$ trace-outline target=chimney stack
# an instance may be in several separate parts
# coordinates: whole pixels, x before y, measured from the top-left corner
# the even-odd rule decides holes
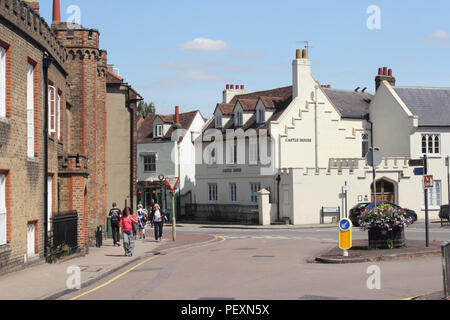
[[[387,81],[391,86],[395,86],[396,84],[396,80],[394,76],[393,78],[393,73],[392,69],[388,69],[387,67],[383,67],[378,69],[378,74],[375,79],[376,85],[376,90],[377,92],[380,86],[383,81]]]
[[[248,93],[245,90],[245,86],[243,85],[232,85],[228,84],[227,83],[226,88],[223,92],[223,103],[227,104],[237,95],[244,94]]]
[[[60,4],[60,0],[53,0],[53,19],[52,23],[55,24],[59,24],[61,21],[61,13]]]
[[[307,54],[307,50],[296,50],[296,58],[293,62],[293,97],[294,99],[298,97],[302,88],[302,84],[308,81],[311,77],[311,64]]]
[[[176,124],[180,124],[180,110],[179,106],[176,106],[175,109],[175,122]]]

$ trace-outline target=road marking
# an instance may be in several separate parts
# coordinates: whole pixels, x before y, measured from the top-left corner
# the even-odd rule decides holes
[[[132,271],[143,265],[160,256],[161,255],[155,255],[140,263],[118,275],[101,285],[94,288],[74,297],[70,298],[69,301],[73,301],[98,290],[105,287],[121,278]],[[192,249],[211,245],[220,243],[225,241],[226,239],[225,237],[219,236],[212,241],[204,244],[196,245],[175,250],[169,253],[174,253],[181,252]]]
[[[411,301],[420,297],[421,297],[433,294],[434,293],[436,292],[430,292],[425,294],[414,296],[409,298],[401,299],[401,301]]]

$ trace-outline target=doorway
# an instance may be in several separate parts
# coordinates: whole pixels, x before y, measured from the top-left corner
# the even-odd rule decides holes
[[[395,203],[396,199],[395,188],[395,184],[385,179],[382,179],[376,182],[376,190],[377,202],[385,201],[388,202]],[[373,183],[371,186],[372,203],[374,201],[373,196]]]

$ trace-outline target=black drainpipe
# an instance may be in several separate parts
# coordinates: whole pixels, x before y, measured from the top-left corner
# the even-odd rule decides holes
[[[44,113],[44,257],[47,258],[48,252],[48,231],[49,233],[48,226],[48,188],[48,131],[49,133],[48,125],[49,127],[48,118],[48,70],[51,66],[53,60],[47,52],[44,52],[43,65],[44,86],[45,90],[44,96],[45,98],[44,106],[45,104]]]

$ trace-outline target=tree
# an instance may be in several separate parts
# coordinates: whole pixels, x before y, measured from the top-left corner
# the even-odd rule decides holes
[[[140,101],[138,105],[138,113],[142,115],[144,118],[148,116],[146,115],[153,114],[154,114],[156,110],[155,104],[153,102],[147,103],[143,101]]]

